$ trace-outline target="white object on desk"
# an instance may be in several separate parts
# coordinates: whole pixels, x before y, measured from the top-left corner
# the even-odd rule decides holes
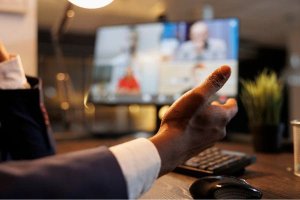
[[[291,121],[291,122],[293,134],[294,152],[294,174],[298,176],[300,176],[300,121],[296,120],[295,120]]]

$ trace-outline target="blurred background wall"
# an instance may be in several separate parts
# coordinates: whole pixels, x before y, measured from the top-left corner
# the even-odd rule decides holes
[[[74,6],[70,7],[67,0],[21,0],[15,2],[25,2],[27,10],[23,13],[0,12],[0,25],[1,23],[0,39],[7,43],[9,51],[21,53],[27,74],[37,74],[43,78],[45,87],[45,99],[55,130],[59,132],[70,129],[75,130],[87,130],[91,123],[96,124],[95,131],[104,132],[110,132],[116,130],[120,132],[129,132],[134,130],[153,131],[155,127],[155,108],[150,106],[146,107],[139,106],[131,107],[96,107],[92,120],[83,104],[91,81],[96,30],[100,27],[114,25],[155,22],[160,20],[179,21],[193,21],[202,19],[207,13],[215,18],[237,17],[240,22],[239,75],[239,79],[252,79],[265,67],[275,70],[280,76],[290,65],[290,55],[299,55],[300,37],[299,31],[300,23],[300,2],[296,0],[254,0],[250,1],[232,0],[149,0],[145,1],[135,0],[116,0],[108,6],[100,9],[88,10]],[[291,89],[287,87],[282,118],[286,125],[291,118],[300,118],[300,107],[298,103],[298,86]],[[240,106],[240,111],[228,128],[233,132],[248,132],[247,118],[242,106]],[[61,79],[65,80],[68,91],[72,97],[67,106],[59,95],[57,83]],[[68,74],[67,81],[65,78],[64,74]],[[143,116],[149,116],[146,120]]]

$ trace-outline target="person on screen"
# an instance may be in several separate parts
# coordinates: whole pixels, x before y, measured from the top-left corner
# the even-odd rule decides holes
[[[64,198],[73,199],[77,198],[100,199],[112,198],[117,199],[137,199],[150,188],[155,179],[173,170],[174,168],[199,152],[211,146],[226,135],[226,125],[237,112],[237,105],[235,99],[229,99],[224,105],[217,102],[210,103],[209,99],[223,86],[230,76],[231,71],[228,66],[221,67],[212,73],[204,83],[186,93],[172,105],[164,116],[157,134],[148,139],[142,138],[134,140],[108,148],[103,146],[62,155],[53,155],[52,146],[46,130],[49,122],[44,108],[40,81],[31,77],[30,88],[26,87],[28,80],[25,76],[19,56],[10,56],[0,42],[0,150],[0,156],[4,152],[21,161],[1,162],[0,167],[0,198],[12,198],[17,199],[26,198],[30,199],[37,198],[41,199]],[[34,154],[41,150],[46,154]]]
[[[120,94],[127,94],[132,95],[139,94],[140,92],[140,86],[137,80],[134,75],[133,71],[131,67],[128,67],[127,66],[125,75],[119,79],[117,89],[117,93]]]
[[[190,61],[196,61],[194,62],[200,61],[207,60],[226,59],[226,45],[225,41],[222,40],[217,38],[210,38],[209,33],[207,25],[203,22],[198,21],[200,22],[196,22],[191,26],[190,33],[190,40],[184,43],[180,46],[178,51],[177,54],[177,60]]]
[[[160,40],[160,48],[161,60],[164,62],[170,61],[174,59],[174,57],[177,47],[178,49],[179,42],[177,34],[177,25],[174,23],[165,22],[164,25]]]

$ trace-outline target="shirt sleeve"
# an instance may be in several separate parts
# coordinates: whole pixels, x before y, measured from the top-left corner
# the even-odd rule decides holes
[[[147,139],[141,138],[132,141],[115,146],[110,148],[117,160],[121,168],[125,178],[127,184],[127,188],[128,194],[129,199],[135,199],[150,189],[151,186],[158,176],[160,170],[161,164],[161,159],[157,150],[153,143]]]
[[[0,89],[23,89],[27,88],[27,82],[20,56],[11,56],[9,60],[4,62],[0,62]]]

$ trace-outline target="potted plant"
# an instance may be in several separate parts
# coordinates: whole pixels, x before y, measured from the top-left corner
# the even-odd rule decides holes
[[[259,74],[254,81],[246,80],[241,80],[242,88],[241,94],[240,96],[248,117],[249,123],[249,127],[253,135],[253,141],[255,151],[268,152],[275,152],[279,151],[281,145],[283,129],[283,125],[280,120],[281,110],[283,98],[282,91],[283,93],[283,85],[277,76],[275,72],[266,70],[265,70]]]

